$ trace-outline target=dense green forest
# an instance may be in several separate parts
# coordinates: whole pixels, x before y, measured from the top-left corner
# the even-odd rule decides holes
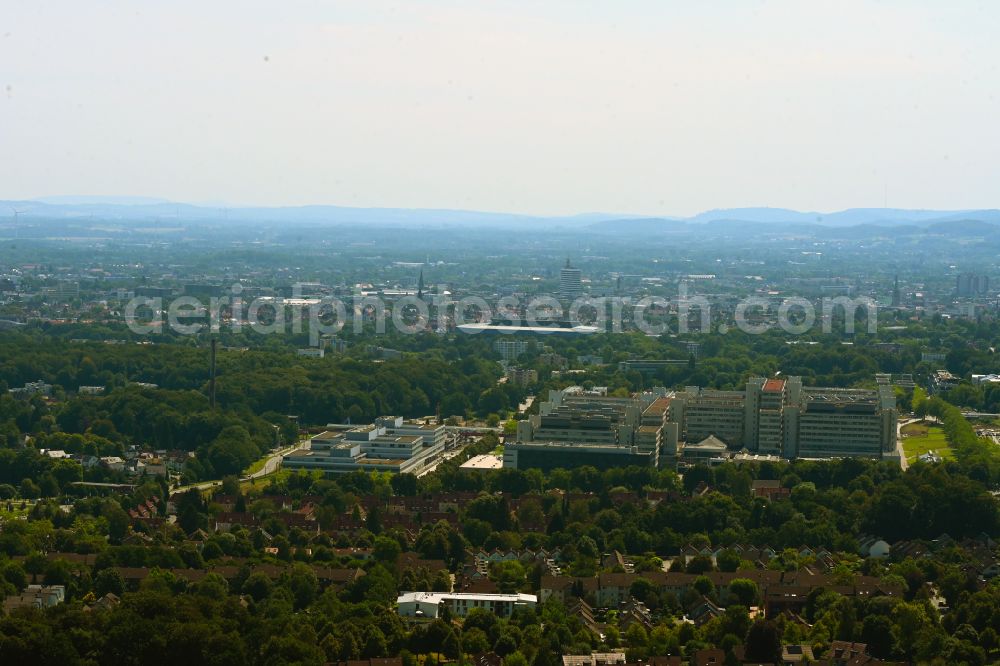
[[[618,362],[630,358],[687,358],[686,340],[630,334],[587,336],[572,339],[538,338],[517,363],[538,369],[538,383],[525,386],[496,382],[502,372],[490,337],[463,335],[363,335],[352,339],[347,353],[314,360],[294,355],[294,340],[265,335],[248,342],[267,343],[261,347],[230,346],[247,340],[225,340],[218,357],[217,410],[210,410],[208,339],[166,335],[151,344],[86,342],[81,336],[95,333],[83,325],[33,327],[0,333],[0,390],[40,379],[53,385],[55,400],[19,400],[0,392],[0,436],[10,448],[25,434],[32,436],[35,447],[111,455],[127,444],[197,452],[185,475],[191,481],[238,473],[276,443],[275,425],[283,442],[292,441],[297,426],[321,426],[331,422],[365,423],[380,415],[503,418],[527,396],[565,387],[568,380],[551,365],[554,356],[573,361],[581,355],[594,355],[605,362],[573,374],[570,381],[622,393],[657,386],[700,385],[736,389],[752,375],[802,375],[806,384],[842,386],[871,385],[877,372],[909,373],[922,382],[939,366],[920,361],[922,349],[947,349],[946,368],[959,375],[1000,371],[1000,362],[989,348],[999,344],[995,328],[967,321],[940,320],[919,322],[879,337],[899,346],[889,349],[872,347],[873,338],[859,336],[848,345],[832,334],[792,344],[784,334],[747,335],[739,332],[691,338],[699,343],[698,359],[648,375],[618,369]],[[984,411],[1000,411],[1000,386],[963,383],[943,396],[951,403]],[[22,453],[17,471],[5,471],[1,482],[17,486],[28,468],[36,482],[53,463]],[[376,359],[369,347],[375,344],[401,351],[399,359]],[[104,387],[104,396],[77,396],[79,386]],[[58,490],[48,479],[70,476],[67,471],[45,476],[44,495]],[[909,409],[909,393],[900,392],[900,409]],[[0,452],[12,461],[13,450]]]

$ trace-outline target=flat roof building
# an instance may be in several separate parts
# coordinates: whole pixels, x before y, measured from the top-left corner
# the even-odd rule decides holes
[[[447,437],[446,427],[405,421],[400,417],[378,417],[374,424],[342,428],[338,431],[326,431],[311,438],[309,448],[292,452],[283,457],[282,466],[294,470],[318,470],[326,474],[344,473],[358,470],[417,474],[439,459],[444,450]]]
[[[536,335],[571,336],[592,334],[602,331],[597,327],[578,323],[567,326],[556,326],[517,324],[470,323],[458,325],[456,329],[461,332],[471,334],[487,333],[511,335],[515,334]]]
[[[517,423],[517,442],[505,447],[504,466],[519,469],[533,468],[550,469],[575,467],[588,464],[600,467],[613,466],[658,466],[665,404],[657,401],[665,398],[666,390],[660,389],[625,397],[608,396],[606,388],[598,386],[588,391],[579,386],[571,386],[561,390],[549,392],[549,399],[539,404],[539,413]],[[645,416],[654,403],[658,406]]]
[[[539,469],[546,473],[556,469],[571,469],[587,465],[602,469],[611,467],[652,466],[657,465],[657,457],[653,451],[642,451],[636,446],[621,446],[613,444],[580,443],[551,441],[531,441],[506,444],[504,450],[503,467],[514,469]]]
[[[6,597],[3,602],[3,611],[7,613],[23,608],[47,608],[65,602],[65,587],[61,585],[46,585],[30,584],[22,592]]]
[[[501,469],[503,466],[503,457],[492,454],[483,454],[472,457],[467,461],[460,465],[460,469],[464,471],[489,471]]]
[[[455,617],[465,617],[473,608],[482,608],[501,617],[509,617],[516,608],[534,608],[537,603],[537,596],[528,594],[491,594],[424,592],[407,592],[397,596],[397,612],[403,617],[435,619],[439,617],[443,609],[447,607]]]
[[[663,451],[675,450],[678,459],[702,458],[702,451],[685,453],[685,447],[693,447],[711,437],[724,443],[731,452],[746,450],[755,454],[780,456],[784,458],[817,458],[850,457],[890,458],[895,455],[897,410],[893,389],[884,376],[880,377],[876,389],[804,387],[800,377],[758,378],[748,380],[745,391],[719,391],[690,387],[674,396],[669,405],[661,445]]]
[[[618,366],[620,371],[637,371],[645,375],[654,374],[667,367],[687,367],[692,362],[688,359],[631,359],[618,362]]]

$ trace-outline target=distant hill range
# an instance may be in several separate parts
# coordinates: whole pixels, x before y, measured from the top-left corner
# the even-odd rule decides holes
[[[651,217],[606,213],[589,213],[567,216],[538,216],[504,213],[441,209],[365,208],[317,205],[292,207],[233,207],[176,203],[154,198],[125,197],[62,196],[20,201],[0,201],[0,220],[13,217],[14,209],[25,223],[34,224],[44,220],[109,222],[170,227],[202,223],[266,223],[310,225],[373,225],[395,227],[541,228],[604,233],[662,233],[679,232],[706,224],[716,231],[747,232],[757,228],[773,232],[782,229],[818,232],[822,228],[874,227],[875,233],[886,228],[919,228],[925,233],[976,235],[992,235],[1000,231],[1000,209],[952,211],[858,208],[829,213],[806,212],[777,208],[742,208],[711,210],[688,217]]]
[[[228,207],[224,205],[196,205],[139,197],[49,197],[35,200],[0,201],[0,220],[12,217],[15,209],[23,221],[49,220],[136,223],[169,227],[208,222],[215,223],[238,222],[314,225],[371,225],[404,227],[532,227],[544,223],[557,227],[580,228],[598,221],[629,216],[599,213],[549,217],[475,211],[440,209],[365,208],[318,205],[287,207]]]
[[[708,226],[717,231],[744,231],[754,229],[775,231],[781,229],[807,230],[868,227],[873,231],[883,232],[888,228],[913,228],[932,233],[977,235],[991,235],[1000,231],[1000,210],[994,209],[959,211],[912,210],[900,209],[852,209],[831,213],[802,212],[775,208],[740,208],[708,211],[686,218],[671,217],[653,218],[625,218],[599,221],[590,226],[596,230],[620,232],[627,229],[641,231],[682,231],[698,225]]]

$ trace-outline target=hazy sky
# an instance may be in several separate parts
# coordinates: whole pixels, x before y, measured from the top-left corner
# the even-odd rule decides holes
[[[271,205],[322,203],[361,206],[441,207],[537,213],[596,211],[687,214],[710,208],[766,205],[821,211],[884,205],[919,208],[1000,207],[1000,2],[815,0],[670,2],[665,0],[346,1],[250,0],[90,1],[0,0],[0,199],[64,194],[143,195],[179,200]]]

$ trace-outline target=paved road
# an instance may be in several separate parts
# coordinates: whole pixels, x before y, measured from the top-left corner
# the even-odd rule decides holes
[[[919,419],[914,418],[902,420],[897,422],[897,452],[900,462],[901,470],[906,471],[908,467],[908,461],[904,450],[903,443],[902,427],[909,424],[921,420]]]
[[[280,468],[280,464],[283,456],[294,451],[302,448],[308,443],[309,439],[305,439],[292,446],[282,449],[267,459],[263,467],[253,474],[244,477],[240,480],[248,480],[254,478],[259,478],[274,473]]]
[[[457,456],[463,451],[465,447],[463,447],[446,452],[436,461],[418,473],[417,476],[419,478],[434,472],[441,463]]]
[[[253,474],[242,476],[239,481],[245,481],[266,476],[275,472],[280,468],[280,464],[283,456],[306,445],[309,440],[305,439],[291,446],[278,450],[268,457],[263,467]],[[195,489],[203,491],[220,486],[222,482],[221,480],[210,480],[175,488],[173,492]]]

